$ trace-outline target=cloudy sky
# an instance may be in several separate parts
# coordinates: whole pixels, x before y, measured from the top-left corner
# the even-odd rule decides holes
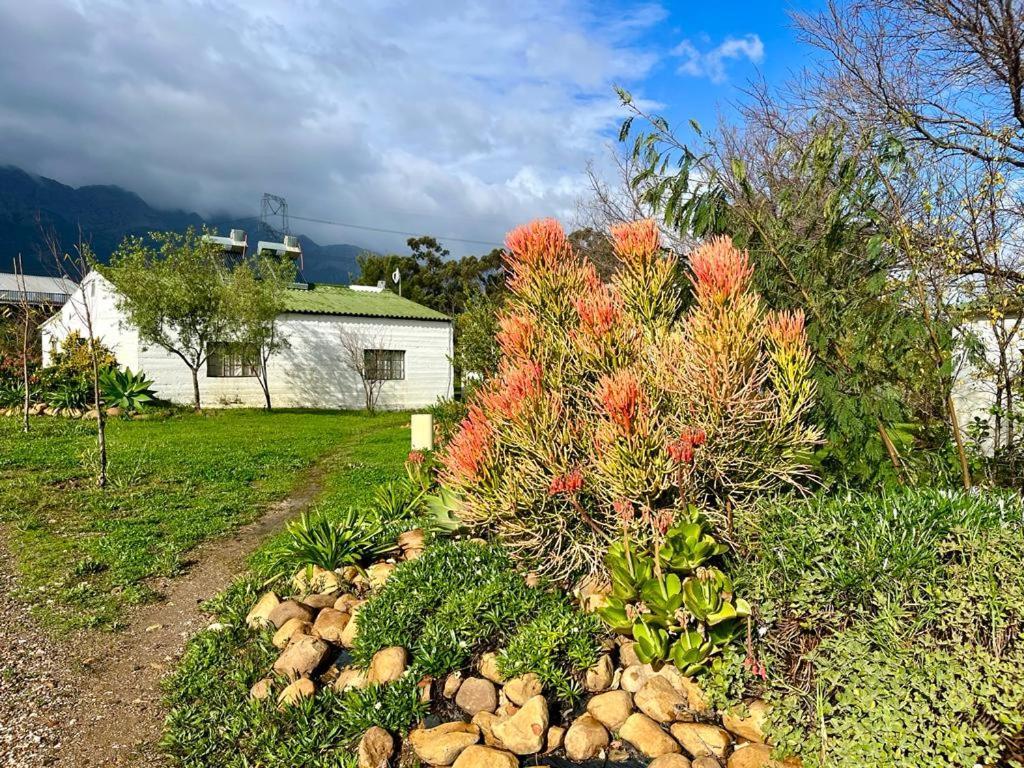
[[[377,0],[296,0],[95,2],[87,0],[0,0],[0,161],[71,184],[114,183],[136,191],[155,206],[187,208],[208,216],[255,215],[263,191],[284,195],[294,216],[475,240],[481,244],[448,242],[456,253],[482,251],[517,222],[543,214],[571,220],[588,160],[602,160],[623,116],[611,86],[620,83],[680,123],[691,117],[712,122],[751,77],[784,78],[800,61],[782,2],[603,2],[583,0]],[[399,249],[405,237],[292,220],[292,228],[323,242],[348,242],[379,249]]]

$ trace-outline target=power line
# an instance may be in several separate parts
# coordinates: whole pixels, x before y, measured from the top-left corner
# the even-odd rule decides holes
[[[289,218],[296,220],[376,232],[417,237],[424,233],[419,233],[361,225],[323,219],[299,216],[292,214]],[[436,239],[470,244],[487,245],[498,247],[504,247],[501,243],[450,236],[435,235]]]

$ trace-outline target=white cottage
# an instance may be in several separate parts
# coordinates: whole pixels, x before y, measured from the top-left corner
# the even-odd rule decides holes
[[[385,374],[377,406],[389,409],[420,409],[453,394],[452,352],[453,344],[452,322],[447,316],[379,287],[303,284],[287,291],[286,310],[279,318],[279,329],[289,346],[270,357],[268,368],[269,388],[275,407],[343,409],[363,408],[365,402],[361,380],[353,368],[342,338],[355,339],[364,347],[364,354]],[[159,346],[145,344],[118,307],[118,296],[112,284],[97,272],[91,272],[59,312],[42,324],[44,363],[48,365],[51,347],[74,329],[85,335],[83,303],[88,301],[95,335],[114,352],[120,365],[147,373],[159,398],[182,404],[192,403],[191,372],[181,359]],[[202,401],[205,407],[263,406],[263,390],[246,360],[225,343],[212,351],[199,379]]]

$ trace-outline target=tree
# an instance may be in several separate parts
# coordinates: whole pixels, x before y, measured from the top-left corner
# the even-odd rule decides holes
[[[935,313],[922,313],[918,294],[901,273],[906,264],[891,237],[884,182],[874,157],[879,145],[874,135],[860,136],[841,123],[821,120],[784,124],[770,109],[748,114],[742,130],[724,127],[716,134],[707,134],[696,123],[693,145],[677,137],[665,119],[643,112],[624,91],[623,102],[633,113],[623,126],[622,139],[629,137],[636,119],[647,126],[637,134],[633,149],[639,167],[634,183],[645,190],[644,199],[672,229],[700,239],[725,234],[750,251],[760,292],[773,309],[801,306],[807,313],[807,333],[815,358],[814,374],[819,398],[813,417],[824,429],[828,444],[820,457],[830,472],[860,483],[909,479],[916,471],[934,471],[926,462],[915,462],[923,445],[937,448],[959,429],[951,408],[950,335]],[[933,353],[932,332],[942,354]],[[935,435],[934,424],[946,426]]]
[[[361,333],[353,330],[342,329],[339,340],[345,365],[359,378],[363,391],[366,410],[370,413],[375,413],[383,384],[387,379],[375,353],[386,348],[386,341],[383,331]]]
[[[228,272],[226,257],[219,246],[204,239],[204,233],[190,227],[185,233],[153,232],[147,237],[129,236],[121,244],[103,272],[120,294],[119,307],[138,330],[141,340],[161,347],[180,358],[191,372],[195,410],[202,408],[197,374],[208,358],[211,343],[224,340],[230,331],[230,317],[226,309],[226,280]]]
[[[359,257],[360,275],[356,283],[373,286],[379,282],[390,283],[395,269],[400,271],[402,296],[454,317],[464,311],[470,298],[481,294],[490,295],[501,292],[503,285],[503,274],[500,249],[496,249],[483,256],[466,256],[460,259],[451,259],[450,254],[434,237],[424,236],[409,239],[410,255],[363,255]]]
[[[454,364],[463,373],[463,382],[467,373],[476,375],[485,380],[497,373],[499,354],[499,350],[497,342],[499,302],[488,296],[482,294],[470,298],[465,310],[455,318],[455,355]]]
[[[257,379],[264,393],[266,410],[271,410],[272,404],[268,378],[268,361],[273,354],[288,346],[288,340],[282,335],[278,320],[285,307],[284,292],[295,277],[294,263],[275,258],[259,255],[237,265],[231,272],[226,285],[225,306],[232,341],[252,356]]]

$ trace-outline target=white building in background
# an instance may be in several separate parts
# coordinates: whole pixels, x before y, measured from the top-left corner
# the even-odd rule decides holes
[[[363,348],[365,361],[375,364],[383,379],[378,406],[389,409],[420,409],[453,394],[453,333],[450,317],[378,287],[298,283],[287,292],[286,311],[279,316],[279,331],[289,345],[269,358],[268,384],[275,407],[297,408],[353,409],[365,407],[363,385],[342,339],[356,339]],[[159,346],[144,343],[118,306],[118,294],[111,283],[95,271],[86,276],[59,312],[42,324],[44,364],[48,364],[51,348],[73,330],[87,336],[82,305],[88,301],[95,335],[116,354],[119,365],[146,372],[158,397],[175,403],[190,404],[193,398],[191,371],[180,358]],[[217,345],[198,376],[203,407],[262,406],[265,400],[258,380],[242,352],[225,343]],[[287,255],[296,247],[292,243],[260,243],[261,250],[274,250]],[[233,231],[231,238],[218,238],[227,250],[239,242]]]
[[[1011,313],[996,320],[986,317],[979,317],[967,322],[962,329],[976,338],[987,365],[981,365],[968,359],[962,361],[953,383],[953,396],[961,429],[972,434],[978,421],[988,425],[988,437],[981,442],[986,453],[991,453],[997,443],[997,427],[1000,434],[998,444],[1005,445],[1009,436],[1010,423],[1005,417],[998,420],[992,412],[997,406],[1006,409],[1005,382],[1000,382],[993,371],[998,369],[1000,337],[1004,340],[1006,365],[1011,377],[1011,398],[1015,411],[1024,413],[1024,318],[1019,314]],[[1024,425],[1018,422],[1014,427],[1015,439],[1019,442]]]

